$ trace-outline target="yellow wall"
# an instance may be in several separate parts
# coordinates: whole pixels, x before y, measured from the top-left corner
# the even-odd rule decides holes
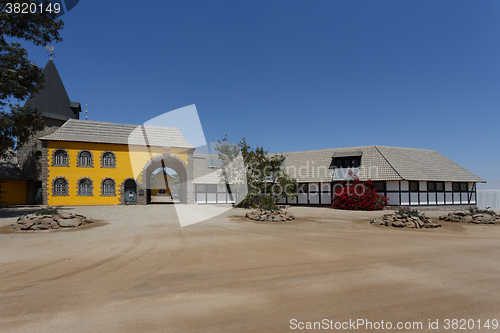
[[[119,197],[119,192],[120,186],[125,179],[130,178],[135,178],[141,181],[140,173],[148,161],[153,157],[167,153],[162,147],[130,147],[126,145],[105,144],[74,142],[49,141],[48,146],[49,150],[48,155],[48,162],[49,174],[47,182],[48,188],[48,204],[53,206],[62,205],[115,205],[120,204]],[[54,178],[64,177],[68,180],[69,190],[69,196],[52,196],[53,191],[52,186]],[[65,149],[69,155],[69,167],[59,166],[52,166],[53,151],[61,148]],[[93,183],[93,196],[77,196],[78,181],[83,177],[87,177],[91,179]],[[82,150],[88,150],[92,152],[93,156],[93,167],[77,167],[77,159],[78,153]],[[104,178],[112,178],[116,184],[116,196],[101,196],[101,183]],[[101,154],[105,151],[112,151],[116,157],[116,168],[101,168]],[[168,154],[176,156],[182,160],[187,164],[187,150],[178,150],[169,150]]]
[[[0,179],[0,205],[7,205],[26,204],[26,180],[10,180]]]

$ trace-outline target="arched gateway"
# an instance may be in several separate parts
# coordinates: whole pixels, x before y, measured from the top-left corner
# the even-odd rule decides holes
[[[153,157],[146,164],[143,168],[139,177],[141,180],[138,185],[138,197],[137,204],[147,204],[151,202],[151,178],[154,177],[153,173],[155,170],[169,168],[173,169],[179,177],[178,193],[177,193],[180,203],[194,203],[194,186],[193,181],[194,177],[193,172],[193,152],[188,150],[187,155],[187,165],[184,160],[175,155],[172,155],[167,153]]]

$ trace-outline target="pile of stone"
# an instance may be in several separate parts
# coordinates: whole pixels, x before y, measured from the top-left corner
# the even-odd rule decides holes
[[[442,226],[435,222],[424,216],[418,217],[406,214],[385,214],[380,218],[371,220],[370,223],[374,225],[379,225],[390,226],[398,228],[410,228],[414,229],[431,228],[437,228]]]
[[[447,215],[440,216],[439,219],[441,220],[455,222],[471,223],[480,224],[491,224],[500,223],[500,217],[498,216],[487,214],[473,214],[468,211],[464,212],[451,212]]]
[[[283,210],[272,211],[268,210],[259,209],[254,211],[246,213],[246,218],[256,221],[282,222],[287,221],[291,221],[295,220],[294,215],[290,214]]]
[[[82,215],[73,213],[60,213],[56,215],[46,215],[30,214],[22,216],[18,219],[16,224],[11,225],[16,231],[39,230],[55,229],[64,228],[73,228],[81,226],[87,224],[93,223],[92,219],[86,217]]]

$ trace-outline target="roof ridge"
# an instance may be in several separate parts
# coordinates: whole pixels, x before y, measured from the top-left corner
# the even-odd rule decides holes
[[[398,171],[389,161],[385,156],[380,150],[377,145],[374,145],[375,148],[379,153],[385,160],[390,166],[398,175],[401,179],[401,180],[405,180],[404,179]]]

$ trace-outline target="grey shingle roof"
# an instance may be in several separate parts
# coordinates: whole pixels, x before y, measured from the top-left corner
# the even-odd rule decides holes
[[[194,178],[194,183],[199,184],[219,184],[219,178],[217,168],[209,168],[207,164],[207,159],[217,159],[219,155],[215,154],[193,154]]]
[[[42,137],[41,140],[56,141],[90,142],[95,143],[127,144],[136,145],[146,145],[163,147],[188,148],[196,148],[188,143],[177,128],[149,126],[123,124],[82,120],[70,119],[55,132],[49,135]]]
[[[409,180],[442,181],[485,182],[484,180],[456,163],[434,150],[377,146],[378,150],[389,162],[393,167],[404,179]]]
[[[284,165],[285,171],[299,182],[328,182],[332,180],[333,170],[328,170],[333,156],[355,156],[362,155],[361,166],[359,172],[360,180],[411,180],[484,182],[484,180],[437,152],[433,150],[379,146],[364,146],[345,148],[304,151],[282,153],[286,158]]]
[[[30,177],[22,171],[17,161],[17,158],[13,157],[15,158],[7,159],[0,159],[0,179],[17,180],[30,180]]]

